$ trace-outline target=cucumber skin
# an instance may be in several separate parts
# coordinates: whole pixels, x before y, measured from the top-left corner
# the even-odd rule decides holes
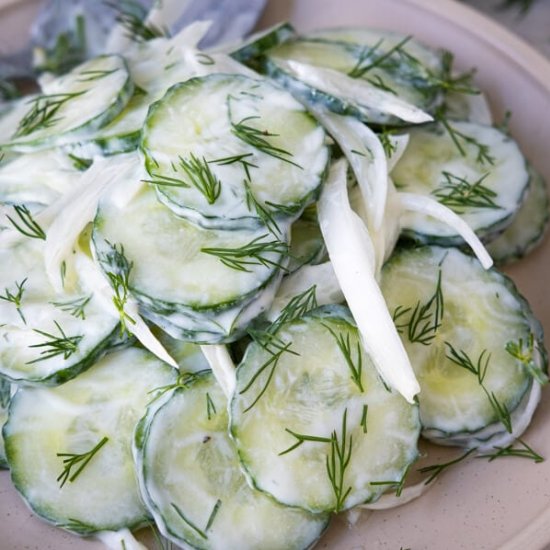
[[[274,26],[269,30],[265,34],[252,42],[240,47],[229,54],[232,58],[244,64],[250,64],[253,68],[255,65],[254,60],[262,55],[268,50],[287,41],[297,37],[296,31],[290,23],[286,22]]]
[[[530,326],[535,340],[535,345],[538,352],[539,366],[544,373],[548,374],[548,353],[544,343],[544,331],[541,323],[535,316],[526,298],[522,295],[511,277],[492,266],[489,270],[497,274],[501,283],[519,303],[523,316]],[[460,439],[467,438],[473,441],[472,446],[476,446],[476,441],[481,442],[488,440],[504,430],[504,427],[495,416],[491,423],[476,430],[445,431],[437,427],[422,425],[422,435],[428,439],[443,445],[455,445],[451,442],[455,437]],[[403,252],[419,252],[432,247],[429,245],[414,245],[410,243],[399,246]],[[524,391],[517,399],[516,406],[509,412],[514,412],[529,392],[533,383],[538,383],[533,378],[531,383],[527,385]],[[496,431],[487,434],[487,426],[494,426]],[[466,447],[470,446],[470,441],[460,445]],[[478,438],[483,433],[485,437]],[[453,249],[453,247],[440,247],[447,248]],[[393,260],[389,259],[388,264]]]
[[[101,113],[81,126],[64,133],[29,141],[18,142],[16,141],[0,144],[0,150],[5,149],[23,153],[46,149],[57,146],[69,145],[79,140],[87,134],[98,130],[114,120],[122,111],[134,93],[134,85],[131,79],[126,61],[123,57],[117,55],[121,60],[128,76],[124,85],[114,102],[110,105]],[[97,58],[111,56],[104,55]]]
[[[71,366],[63,368],[43,378],[14,378],[5,373],[0,373],[3,376],[14,383],[24,383],[28,385],[36,385],[55,386],[60,385],[74,378],[91,367],[104,355],[109,351],[121,345],[120,334],[120,326],[118,323],[111,333],[94,348],[90,352],[87,356],[83,358],[77,363]]]

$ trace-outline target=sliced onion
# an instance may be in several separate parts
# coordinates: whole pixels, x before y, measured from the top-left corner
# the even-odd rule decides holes
[[[412,402],[420,389],[409,360],[376,280],[372,244],[367,230],[362,222],[350,207],[347,191],[346,172],[346,163],[341,160],[334,164],[330,171],[318,204],[318,214],[320,226],[335,273],[352,314],[356,322],[365,347],[383,380],[402,395],[407,401]]]
[[[402,207],[405,210],[417,212],[433,217],[453,228],[467,243],[477,257],[484,268],[488,269],[493,265],[493,261],[483,244],[467,223],[449,208],[441,204],[434,199],[423,195],[410,193],[398,192],[399,199]]]
[[[217,381],[220,385],[226,397],[230,399],[235,391],[236,383],[236,370],[233,362],[225,345],[201,345],[201,349],[205,357],[208,362]]]
[[[367,107],[377,111],[395,116],[404,121],[414,123],[422,123],[434,120],[431,116],[420,109],[388,92],[379,89],[363,80],[354,79],[339,71],[298,62],[293,60],[283,61],[278,60],[277,63],[281,65],[298,79],[310,86],[328,94],[344,99],[354,105]]]

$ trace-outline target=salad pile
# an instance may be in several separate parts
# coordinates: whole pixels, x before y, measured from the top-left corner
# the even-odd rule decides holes
[[[327,29],[301,35],[285,22],[240,43],[205,51],[197,47],[209,23],[195,22],[173,37],[132,24],[133,36],[117,33],[105,52],[58,75],[42,74],[37,92],[3,103],[0,118],[0,403],[3,427],[0,457],[22,499],[44,520],[78,535],[100,537],[111,548],[141,548],[130,531],[152,523],[164,538],[184,548],[311,548],[336,514],[361,507],[389,507],[419,495],[434,475],[414,486],[406,482],[419,456],[418,437],[483,456],[518,455],[540,458],[521,438],[535,410],[548,377],[542,327],[511,280],[491,265],[519,260],[541,241],[549,217],[546,184],[505,129],[494,125],[486,99],[469,74],[454,71],[451,53],[429,48],[408,36],[366,28]]]

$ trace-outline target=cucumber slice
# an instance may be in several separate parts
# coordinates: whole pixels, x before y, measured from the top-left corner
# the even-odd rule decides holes
[[[67,74],[52,80],[43,86],[43,94],[24,99],[26,110],[19,118],[16,130],[13,134],[2,134],[9,137],[0,147],[23,152],[46,148],[56,145],[71,143],[84,134],[94,131],[106,125],[118,115],[128,102],[133,92],[133,88],[124,59],[116,55],[104,55],[92,59],[80,65]]]
[[[504,232],[488,243],[487,248],[496,264],[503,264],[513,262],[523,257],[535,248],[542,240],[548,227],[550,216],[550,207],[548,191],[546,183],[542,176],[531,166],[529,166],[530,179],[526,197],[510,224]]]
[[[392,172],[392,177],[398,190],[431,196],[450,208],[463,218],[482,240],[489,240],[510,223],[514,214],[520,206],[529,180],[525,159],[514,141],[496,128],[465,122],[446,122],[433,124],[411,129],[408,147]],[[403,217],[404,235],[419,242],[446,245],[460,245],[464,242],[451,228],[433,219],[417,213],[406,213]]]
[[[413,37],[390,31],[363,27],[333,27],[335,28],[320,29],[308,33],[305,38],[311,40],[337,42],[374,50],[365,52],[374,60],[395,47],[402,53],[396,57],[409,58],[410,63],[414,65],[414,58],[429,72],[435,75],[440,74],[442,67],[441,51],[426,46]],[[409,70],[413,71],[413,66]]]
[[[146,157],[146,167],[162,201],[178,215],[207,228],[249,228],[297,217],[306,205],[314,201],[319,192],[328,160],[328,150],[323,144],[325,137],[323,129],[292,96],[266,80],[257,80],[242,76],[217,74],[190,80],[172,87],[163,98],[151,107],[143,132],[142,146]]]
[[[113,531],[126,527],[136,527],[148,521],[147,512],[140,499],[131,452],[133,431],[146,406],[155,396],[154,390],[176,383],[178,373],[145,351],[134,348],[128,348],[108,355],[81,376],[55,388],[20,388],[13,398],[10,407],[9,419],[4,429],[7,456],[14,486],[36,514],[57,526],[84,535],[106,530]],[[65,461],[75,456],[83,456],[67,473]]]
[[[141,130],[145,121],[152,98],[147,93],[137,91],[119,115],[111,122],[97,131],[91,136],[87,136],[82,142],[71,144],[68,148],[73,155],[85,159],[92,159],[96,155],[106,156],[134,151],[138,148],[141,138]]]
[[[308,549],[320,536],[328,524],[328,517],[284,506],[248,486],[240,469],[237,452],[227,433],[228,418],[226,398],[209,370],[198,374],[163,399],[151,405],[136,431],[134,451],[141,491],[145,502],[162,534],[177,544],[203,549]]]
[[[356,43],[346,40],[340,41],[341,33],[328,34],[328,39],[314,35],[287,42],[269,51],[264,69],[299,98],[327,108],[339,114],[351,115],[368,123],[382,125],[399,125],[403,123],[400,119],[372,106],[324,92],[309,85],[304,84],[295,79],[287,69],[287,61],[294,61],[337,71],[346,76],[365,82],[381,92],[388,93],[425,111],[432,111],[440,101],[440,86],[436,76],[441,69],[441,57],[435,53],[423,48],[406,37],[366,30],[358,30]],[[429,62],[429,66],[424,65],[421,59],[414,56],[420,49],[424,58]]]
[[[75,376],[92,365],[109,347],[115,345],[119,338],[118,319],[106,313],[101,298],[94,295],[87,281],[87,274],[80,259],[85,253],[75,247],[71,262],[66,263],[65,286],[61,293],[56,292],[50,284],[44,268],[44,240],[25,237],[11,247],[0,250],[0,287],[2,291],[0,303],[0,334],[3,344],[0,350],[0,374],[15,382],[59,384]]]
[[[102,201],[94,223],[93,240],[96,255],[105,272],[113,272],[120,268],[118,260],[132,266],[129,273],[129,289],[143,307],[145,315],[174,336],[195,339],[193,333],[211,333],[215,335],[214,341],[197,338],[202,342],[215,343],[233,335],[237,316],[260,299],[263,291],[280,280],[286,259],[288,245],[262,230],[217,231],[202,229],[177,216],[157,199],[153,189],[145,187],[130,203],[121,208],[107,200]],[[189,331],[186,336],[169,329],[170,325]]]
[[[0,377],[0,468],[7,468],[8,465],[6,457],[4,439],[2,433],[2,429],[8,418],[8,409],[11,398],[11,384],[7,379]]]
[[[0,165],[0,202],[6,204],[18,204],[49,205],[72,188],[79,171],[75,168],[73,160],[64,152],[57,150],[44,151],[17,156],[11,160]]]
[[[432,439],[435,432],[449,444],[471,444],[473,438],[489,426],[492,434],[511,431],[507,416],[516,410],[533,383],[533,375],[543,378],[545,352],[533,352],[532,363],[518,361],[511,352],[511,346],[519,346],[523,351],[533,337],[533,348],[544,350],[537,325],[527,304],[510,280],[495,269],[484,270],[476,259],[454,248],[426,247],[398,250],[383,268],[381,287],[421,387],[419,398],[423,434]]]
[[[318,223],[315,208],[310,212],[306,213],[292,224],[291,231],[288,272],[292,273],[304,265],[309,264],[315,265],[327,260],[327,254],[320,228]]]
[[[417,408],[384,386],[369,358],[361,347],[358,331],[348,309],[338,306],[326,306],[311,311],[302,318],[282,325],[270,341],[250,344],[237,370],[237,387],[231,403],[230,429],[237,446],[242,465],[251,483],[257,488],[270,494],[280,502],[315,512],[344,510],[361,503],[375,501],[386,489],[397,486],[410,465],[417,457],[416,445],[420,427]]]

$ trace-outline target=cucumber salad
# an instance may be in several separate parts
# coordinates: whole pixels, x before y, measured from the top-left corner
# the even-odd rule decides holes
[[[425,46],[413,37],[368,28],[336,28],[301,34],[284,22],[237,44],[205,50],[198,47],[210,24],[199,21],[168,37],[151,16],[130,34],[123,17],[102,54],[59,74],[43,73],[34,92],[1,103],[0,122],[0,466],[9,469],[15,489],[38,517],[76,535],[101,539],[109,548],[143,548],[131,531],[151,525],[162,547],[165,539],[178,547],[208,549],[307,549],[318,541],[336,514],[401,505],[420,495],[445,464],[419,469],[425,476],[418,481],[419,440],[458,448],[457,457],[538,456],[523,438],[548,378],[542,327],[514,283],[495,266],[521,259],[541,241],[548,221],[547,184],[502,125],[494,124],[486,98],[468,74],[455,71],[452,54]]]

